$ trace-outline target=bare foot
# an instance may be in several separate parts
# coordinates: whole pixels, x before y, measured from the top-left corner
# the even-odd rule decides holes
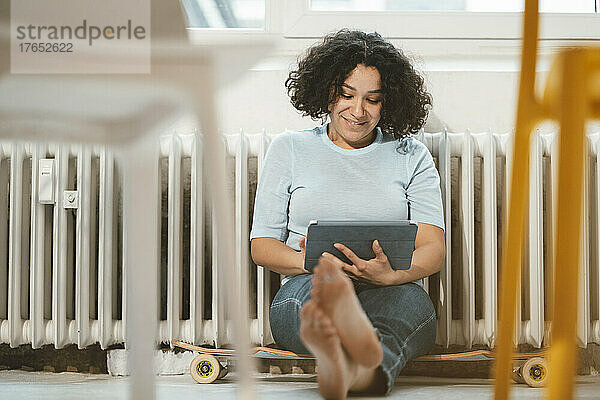
[[[301,311],[301,319],[300,336],[305,345],[317,359],[319,392],[325,399],[345,399],[355,374],[356,366],[349,358],[343,349],[337,332],[331,321],[316,304],[313,300],[309,300],[303,307]]]
[[[311,291],[311,298],[316,302],[318,306],[331,320],[339,336],[343,348],[349,355],[353,361],[364,367],[373,368],[380,365],[383,355],[382,347],[371,323],[360,304],[350,280],[340,268],[326,259],[321,258],[318,265],[314,270],[314,275],[312,279],[313,287]]]

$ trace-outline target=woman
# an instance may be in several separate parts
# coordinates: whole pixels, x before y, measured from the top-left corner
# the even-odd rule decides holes
[[[376,33],[342,30],[324,38],[322,42],[310,48],[285,82],[293,106],[305,115],[330,121],[311,130],[287,132],[276,137],[268,150],[257,190],[251,240],[252,258],[256,263],[286,276],[271,306],[270,319],[273,336],[278,346],[300,353],[310,352],[317,358],[319,391],[325,398],[345,398],[348,392],[389,393],[397,376],[408,360],[428,352],[435,342],[436,318],[432,303],[421,285],[421,279],[440,270],[444,256],[444,226],[438,174],[430,154],[423,144],[411,138],[423,125],[431,105],[431,97],[425,90],[422,79],[414,70],[405,56]],[[325,252],[312,275],[304,269],[304,243],[309,221],[318,219],[387,220],[412,220],[419,224],[412,261],[408,270],[394,270],[376,240],[373,244],[375,259],[363,260],[342,244],[335,244],[354,264],[347,264]]]

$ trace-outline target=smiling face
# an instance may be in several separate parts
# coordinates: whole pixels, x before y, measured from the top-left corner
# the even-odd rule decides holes
[[[337,101],[329,106],[330,118],[331,122],[328,126],[328,134],[333,143],[343,148],[351,149],[365,147],[372,143],[375,137],[375,129],[381,117],[382,99],[380,74],[375,67],[367,67],[360,63],[347,77],[342,86],[342,92]]]

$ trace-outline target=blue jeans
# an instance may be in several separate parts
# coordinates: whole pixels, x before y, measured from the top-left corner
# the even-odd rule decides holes
[[[383,359],[380,367],[386,382],[385,393],[390,392],[398,375],[408,361],[429,352],[435,343],[436,333],[436,314],[429,296],[420,286],[414,283],[402,284],[404,285],[383,287],[362,284],[354,286],[363,309],[377,332],[383,348]],[[294,276],[285,283],[277,293],[270,307],[270,323],[273,337],[278,346],[297,353],[309,353],[300,338],[300,309],[310,298],[312,273]]]

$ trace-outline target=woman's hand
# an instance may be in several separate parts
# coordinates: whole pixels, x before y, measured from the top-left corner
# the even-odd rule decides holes
[[[306,273],[310,273],[304,267],[305,263],[306,247],[306,241],[305,237],[302,237],[299,242],[300,251],[301,261],[301,266],[305,274]]]
[[[372,245],[373,250],[376,257],[369,260],[365,260],[358,257],[352,250],[340,243],[335,243],[333,246],[343,253],[353,264],[351,265],[344,262],[330,253],[324,253],[323,256],[343,269],[348,274],[351,279],[365,281],[377,285],[384,286],[400,284],[399,280],[398,271],[394,270],[390,264],[388,258],[376,239]]]

